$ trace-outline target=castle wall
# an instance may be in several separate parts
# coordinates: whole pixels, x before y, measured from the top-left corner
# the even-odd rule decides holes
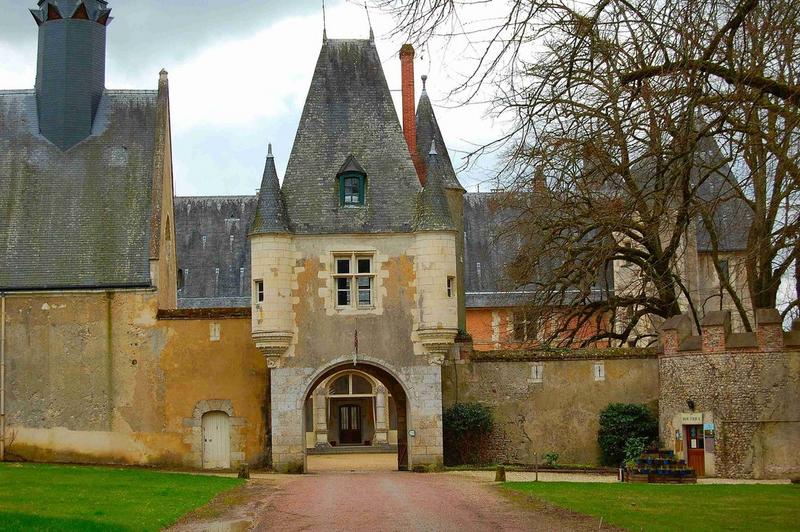
[[[158,299],[156,291],[119,291],[20,295],[6,296],[6,393],[8,457],[39,461],[168,465],[202,467],[201,417],[206,411],[225,410],[231,418],[231,466],[241,462],[260,463],[264,457],[264,432],[267,376],[264,359],[254,348],[249,337],[250,316],[221,319],[157,319]]]
[[[600,412],[610,403],[644,403],[655,409],[659,395],[658,362],[655,352],[647,350],[627,349],[540,351],[533,350],[474,352],[462,346],[461,358],[443,367],[443,397],[445,409],[456,402],[479,402],[492,407],[496,427],[490,439],[492,459],[498,462],[533,464],[536,452],[541,463],[544,453],[557,452],[561,464],[599,464],[600,452],[597,442]],[[602,364],[604,376],[600,381],[595,376],[595,364]],[[541,380],[536,373],[535,366],[541,367]]]
[[[795,330],[784,334],[777,312],[761,309],[756,314],[758,324],[756,333],[731,333],[730,313],[726,311],[708,313],[699,336],[689,335],[688,316],[677,317],[666,323],[662,338],[664,353],[659,357],[660,389],[660,430],[662,442],[684,458],[689,444],[686,440],[686,425],[702,425],[703,452],[706,475],[736,478],[785,478],[800,474],[800,455],[796,452],[800,441],[800,325],[795,321]]]

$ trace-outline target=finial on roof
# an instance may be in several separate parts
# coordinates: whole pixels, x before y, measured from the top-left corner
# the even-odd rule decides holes
[[[430,148],[429,155],[438,155],[435,144],[435,140],[433,139],[432,139]]]
[[[374,42],[374,34],[373,29],[371,24],[371,20],[368,9],[366,0],[364,2],[364,6],[366,13],[367,18],[369,27],[369,40],[370,42]]]
[[[323,43],[327,42],[326,20],[325,0],[322,0],[322,4],[323,26]]]
[[[273,156],[272,148],[272,144],[270,143],[268,143],[268,152],[267,156],[268,158],[272,158]]]
[[[425,74],[424,73],[421,77],[423,85],[423,91],[427,90],[426,89],[426,83],[428,76]]]

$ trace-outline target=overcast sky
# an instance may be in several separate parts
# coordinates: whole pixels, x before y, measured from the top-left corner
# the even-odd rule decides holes
[[[155,89],[161,67],[169,70],[176,193],[180,195],[215,195],[252,194],[259,185],[268,141],[273,143],[279,175],[283,175],[321,44],[322,22],[320,0],[110,0],[115,19],[108,28],[107,87],[111,89]],[[456,166],[460,165],[461,154],[499,135],[500,129],[486,114],[486,108],[479,105],[460,106],[445,97],[469,66],[463,62],[463,54],[451,44],[448,48],[431,46],[417,52],[416,75],[429,74],[428,92],[435,105],[440,125]],[[0,0],[0,89],[32,88],[35,79],[37,28],[27,8],[36,6],[35,0]],[[329,38],[367,38],[369,27],[363,5],[337,0],[327,0],[327,25]],[[399,111],[399,61],[396,55],[402,41],[388,37],[393,27],[391,17],[372,10],[371,19],[387,78]],[[483,181],[482,190],[488,189],[494,161],[486,158],[458,174],[466,189],[472,191]],[[417,99],[422,86],[417,82]]]

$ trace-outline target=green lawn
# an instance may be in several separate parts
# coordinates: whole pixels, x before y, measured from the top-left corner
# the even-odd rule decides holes
[[[244,481],[236,479],[209,476],[165,473],[141,469],[47,465],[39,464],[7,464],[0,464],[0,530],[158,530],[175,522],[186,513],[208,502],[219,492],[241,485]]]
[[[528,494],[550,503],[579,513],[603,518],[603,522],[634,530],[754,530],[797,530],[800,526],[800,485],[692,485],[614,484],[555,482],[508,482],[504,488]]]

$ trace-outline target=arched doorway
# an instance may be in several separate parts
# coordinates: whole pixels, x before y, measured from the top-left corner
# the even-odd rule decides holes
[[[330,459],[339,463],[347,463],[347,456],[360,455],[361,459],[372,465],[379,464],[377,455],[371,460],[366,455],[384,454],[392,454],[392,463],[400,470],[407,470],[409,466],[407,434],[407,394],[400,382],[384,368],[368,363],[341,363],[330,368],[318,376],[309,387],[305,397],[305,413],[303,420],[305,439],[305,471],[314,470],[309,464],[308,456],[314,457],[313,463],[322,463],[318,456],[339,457]],[[358,463],[353,468],[358,469]]]

